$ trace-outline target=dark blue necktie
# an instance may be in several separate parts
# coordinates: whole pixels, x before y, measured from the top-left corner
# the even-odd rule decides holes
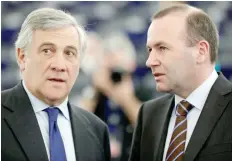
[[[57,123],[57,117],[59,113],[59,109],[57,108],[46,108],[48,109],[43,110],[47,112],[49,120],[49,133],[50,153],[50,161],[67,161],[64,146],[63,142]]]

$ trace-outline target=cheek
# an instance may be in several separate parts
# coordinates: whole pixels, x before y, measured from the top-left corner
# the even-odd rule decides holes
[[[180,79],[183,81],[188,81],[189,77],[189,75],[191,72],[193,68],[193,60],[189,58],[192,58],[190,57],[184,59],[183,60],[178,62],[179,63],[174,64],[176,65],[176,74],[179,78]]]
[[[28,70],[30,74],[29,77],[31,77],[31,79],[37,79],[34,81],[43,81],[43,79],[47,74],[49,70],[49,62],[35,61],[31,61],[29,65],[27,66],[27,70]]]
[[[183,79],[183,77],[184,73],[188,70],[184,64],[185,62],[182,60],[178,58],[171,58],[169,62],[167,62],[166,66],[164,63],[163,67],[166,72],[167,72],[167,77],[168,75],[169,80],[174,81],[176,80],[177,82],[179,79]]]
[[[28,60],[25,64],[25,72],[30,78],[31,76],[31,80],[32,79],[38,75],[38,72],[39,68],[38,64],[32,61]]]

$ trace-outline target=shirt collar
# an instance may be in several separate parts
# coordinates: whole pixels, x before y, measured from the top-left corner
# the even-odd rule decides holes
[[[200,110],[202,110],[206,101],[207,98],[210,91],[210,90],[218,77],[216,70],[214,70],[208,78],[197,88],[186,98],[186,102],[187,101],[195,107]],[[175,108],[177,104],[183,100],[185,99],[177,95],[175,95]]]
[[[50,107],[49,105],[40,100],[31,93],[28,89],[25,84],[25,82],[23,79],[22,83],[25,90],[29,98],[33,108],[34,112],[36,113],[40,112],[49,107]],[[59,105],[55,107],[59,108],[62,113],[67,120],[70,120],[68,109],[68,105],[67,107],[68,101],[68,97]]]

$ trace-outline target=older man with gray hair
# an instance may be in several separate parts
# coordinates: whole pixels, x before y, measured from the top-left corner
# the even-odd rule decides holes
[[[10,161],[85,161],[110,160],[109,136],[107,127],[102,121],[92,114],[70,104],[68,100],[68,96],[74,84],[79,73],[80,61],[86,47],[86,39],[84,30],[71,15],[60,10],[48,8],[43,8],[34,11],[29,14],[22,25],[18,38],[15,44],[16,50],[16,56],[22,76],[22,81],[13,88],[2,92],[2,159]]]

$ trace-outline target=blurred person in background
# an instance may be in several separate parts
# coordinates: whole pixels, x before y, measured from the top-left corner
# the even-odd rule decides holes
[[[99,117],[107,123],[110,130],[111,154],[113,160],[128,160],[129,151],[132,137],[133,127],[137,118],[138,110],[141,105],[141,101],[136,95],[133,79],[133,73],[136,68],[136,55],[134,47],[127,36],[122,32],[114,32],[110,33],[102,39],[100,36],[95,33],[90,32],[88,37],[87,46],[87,52],[84,59],[82,68],[85,73],[91,74],[92,80],[92,84],[88,85],[84,90],[85,90],[81,103],[86,110],[94,112]]]
[[[151,70],[156,82],[156,89],[159,91],[169,93],[159,98],[147,102],[142,105],[140,109],[132,143],[132,147],[129,161],[228,161],[232,161],[232,155],[232,84],[224,76],[221,72],[216,73],[215,66],[218,53],[219,42],[219,38],[217,29],[207,14],[201,10],[187,5],[175,5],[164,9],[153,16],[147,35],[147,42],[148,58],[146,64]]]
[[[2,142],[2,160],[7,161],[75,161],[97,161],[101,160],[110,161],[110,152],[108,128],[100,119],[85,110],[70,104],[68,100],[68,96],[79,73],[80,62],[85,51],[86,45],[86,41],[85,32],[82,28],[71,15],[60,10],[49,8],[43,8],[34,11],[29,14],[22,25],[18,38],[15,44],[16,48],[16,56],[22,76],[22,80],[19,84],[12,88],[2,92],[1,102],[2,120],[1,124],[2,130],[1,136]]]
[[[93,83],[96,88],[102,93],[115,103],[121,106],[121,107],[124,112],[128,117],[129,121],[134,125],[136,121],[138,109],[142,103],[136,98],[132,79],[132,75],[136,68],[136,55],[134,47],[127,36],[121,32],[116,32],[111,34],[104,38],[104,42],[105,54],[103,60],[99,65],[99,67],[93,75]],[[101,74],[99,77],[99,73]]]

